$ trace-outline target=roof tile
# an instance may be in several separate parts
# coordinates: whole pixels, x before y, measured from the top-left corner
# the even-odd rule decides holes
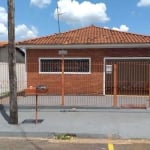
[[[134,44],[139,43],[137,44],[144,43],[150,43],[150,36],[136,34],[132,33],[117,31],[115,30],[98,27],[91,25],[93,26],[90,26],[74,30],[69,31],[62,33],[55,34],[43,37],[39,37],[34,39],[18,42],[19,45],[65,45],[84,44],[129,44]]]
[[[7,42],[1,42],[0,40],[0,47],[4,47],[9,43]]]

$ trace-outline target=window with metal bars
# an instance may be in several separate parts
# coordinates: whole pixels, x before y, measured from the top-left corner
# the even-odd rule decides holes
[[[71,74],[76,74],[80,73],[80,74],[84,73],[82,74],[90,73],[91,63],[90,58],[64,58],[64,73]],[[62,58],[40,58],[39,61],[39,72],[42,73],[61,73],[62,71]]]

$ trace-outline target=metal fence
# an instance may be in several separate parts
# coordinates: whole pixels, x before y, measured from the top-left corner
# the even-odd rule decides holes
[[[67,61],[63,60],[49,61],[45,61],[41,60],[41,64],[37,63],[27,64],[26,69],[24,64],[18,64],[17,69],[18,98],[18,105],[23,106],[34,106],[37,99],[39,106],[68,106],[77,107],[75,106],[84,107],[102,107],[135,108],[146,108],[150,106],[150,59],[114,59],[110,58],[97,63],[93,63],[90,59]],[[1,94],[0,101],[1,104],[9,104],[9,93],[8,70],[7,65],[1,64],[0,67],[0,71],[4,73],[0,77]],[[48,88],[48,92],[44,93],[36,93],[36,85],[44,85]]]
[[[105,74],[105,93],[111,95],[113,95],[113,106],[115,107],[119,106],[124,107],[149,107],[150,105],[150,60],[145,58],[141,59],[140,58],[136,59],[132,58],[120,59],[122,58],[114,59],[110,58],[105,60],[105,69],[106,67]],[[120,96],[125,96],[125,100],[120,100]],[[118,104],[121,102],[121,105]]]

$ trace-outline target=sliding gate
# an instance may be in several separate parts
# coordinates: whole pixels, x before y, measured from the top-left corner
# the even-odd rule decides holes
[[[105,94],[108,95],[113,95],[113,104],[116,108],[118,106],[121,107],[149,107],[150,103],[150,59],[148,58],[106,58],[105,61]]]

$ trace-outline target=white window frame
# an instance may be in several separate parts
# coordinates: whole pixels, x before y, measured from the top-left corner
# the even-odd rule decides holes
[[[69,60],[79,60],[84,59],[82,60],[86,59],[89,60],[89,72],[64,72],[64,74],[91,74],[91,58],[89,57],[65,57],[64,60],[66,59]],[[53,60],[58,59],[62,60],[62,57],[40,57],[39,60],[39,74],[60,74],[63,72],[41,72],[41,59],[48,60]]]

